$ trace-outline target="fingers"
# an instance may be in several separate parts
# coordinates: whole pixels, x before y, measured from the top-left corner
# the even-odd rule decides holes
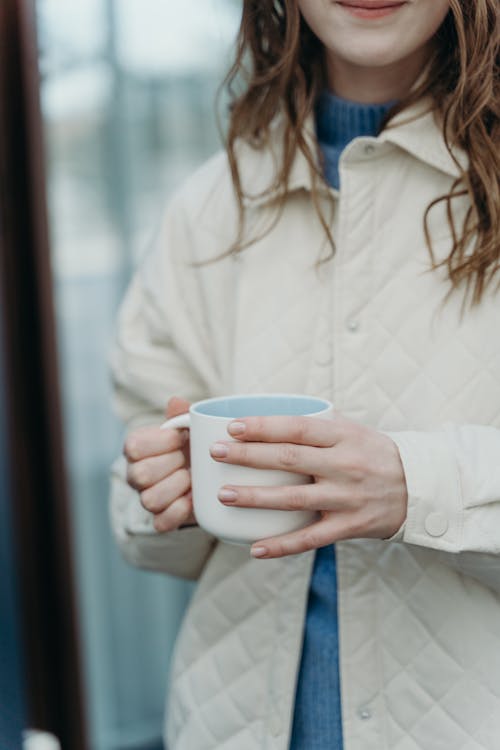
[[[129,463],[127,467],[127,481],[130,486],[139,491],[147,489],[181,468],[186,464],[185,454],[181,449],[160,455],[149,457],[133,463]]]
[[[287,534],[259,541],[252,545],[251,552],[252,557],[269,559],[297,554],[322,547],[332,543],[335,539],[335,523],[332,519],[326,520],[323,519],[303,529]]]
[[[334,502],[331,496],[328,496],[325,485],[317,483],[299,485],[268,487],[230,486],[222,487],[218,494],[218,498],[223,504],[228,506],[297,511],[321,511],[327,509],[334,509]]]
[[[185,431],[181,431],[170,429],[162,430],[158,427],[154,426],[148,426],[139,429],[129,434],[126,439],[124,447],[124,454],[128,461],[135,462],[150,456],[155,456],[174,451],[182,447],[186,442],[189,437]]]
[[[277,417],[252,417],[235,420],[228,425],[228,431],[231,436],[241,440],[290,443],[320,447],[331,447],[338,441],[346,420],[338,416],[326,419],[303,417],[275,416]]]
[[[177,416],[184,413],[188,412],[191,405],[190,402],[185,399],[175,396],[169,399],[165,412],[167,419]]]
[[[140,497],[141,503],[145,509],[154,514],[158,514],[164,511],[173,502],[190,491],[191,485],[191,479],[190,472],[186,469],[180,469],[151,487],[141,492]]]
[[[193,513],[192,498],[191,492],[188,493],[177,499],[165,510],[155,516],[153,523],[155,530],[161,533],[175,530],[184,525],[192,525],[197,523]]]
[[[349,512],[325,513],[320,520],[304,528],[294,532],[256,542],[251,549],[251,556],[261,559],[269,559],[302,553],[322,547],[342,540],[360,538],[364,538],[363,530],[364,524],[357,515]]]
[[[170,429],[162,430],[158,427],[145,427],[131,433],[127,438],[124,447],[124,454],[128,462],[127,471],[127,481],[132,487],[140,492],[140,500],[143,507],[154,515],[153,526],[159,532],[166,532],[187,524],[196,524],[192,504],[190,471],[186,468],[188,464],[188,451],[189,431]],[[190,403],[183,399],[175,397],[168,401],[166,414],[169,418],[189,411]]]
[[[279,469],[295,473],[310,475],[316,475],[325,471],[325,458],[321,454],[320,448],[288,443],[273,443],[217,442],[211,446],[210,452],[213,458],[219,462],[264,469]]]

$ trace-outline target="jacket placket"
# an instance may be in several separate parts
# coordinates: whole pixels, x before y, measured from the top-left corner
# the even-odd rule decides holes
[[[371,322],[366,313],[371,294],[371,265],[376,262],[377,249],[375,245],[377,150],[380,146],[372,138],[357,138],[346,149],[340,160],[341,189],[338,208],[337,245],[333,278],[333,307],[332,328],[334,357],[332,364],[334,389],[332,398],[335,407],[350,419],[369,424],[372,387],[369,364],[366,360]],[[376,575],[371,555],[371,543],[363,540],[336,543],[337,564],[340,674],[344,744],[344,750],[381,750],[386,747],[380,661],[377,645],[377,588]]]

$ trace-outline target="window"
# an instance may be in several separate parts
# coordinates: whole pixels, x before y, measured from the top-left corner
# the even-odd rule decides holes
[[[71,481],[73,528],[91,743],[94,750],[151,747],[160,740],[170,650],[191,588],[183,582],[131,569],[120,559],[109,530],[107,502],[109,465],[122,448],[122,428],[112,416],[106,360],[118,304],[133,269],[152,236],[168,194],[189,173],[220,146],[214,106],[215,93],[227,69],[240,16],[238,0],[71,0],[38,0],[37,7],[42,100],[45,128],[53,272],[65,414],[66,451]]]

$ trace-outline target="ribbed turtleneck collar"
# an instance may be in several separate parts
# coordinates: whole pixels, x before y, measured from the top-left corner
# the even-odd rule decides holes
[[[364,104],[344,99],[329,92],[323,92],[319,98],[316,107],[316,120],[317,136],[319,141],[331,146],[346,146],[354,137],[365,136],[377,136],[380,126],[386,114],[395,102],[379,104]]]
[[[383,120],[389,109],[393,106],[395,102],[390,102],[383,104],[363,104],[347,100],[325,91],[319,98],[316,105],[316,132],[323,159],[324,176],[327,182],[336,189],[340,188],[339,162],[340,156],[345,147],[356,137],[378,135]]]

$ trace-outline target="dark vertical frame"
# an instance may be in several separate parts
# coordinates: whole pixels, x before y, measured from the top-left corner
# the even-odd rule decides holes
[[[13,532],[13,524],[10,485],[10,464],[8,460],[8,447],[6,423],[6,393],[4,373],[2,307],[0,303],[0,635],[0,747],[4,750],[17,750],[21,745],[22,732],[27,726],[25,698],[25,676],[20,628],[19,585],[17,566],[16,541]]]
[[[66,476],[65,472],[54,319],[46,210],[42,130],[40,114],[34,0],[0,0],[0,301],[4,326],[5,379],[7,398],[6,422],[11,472],[10,495],[19,552],[18,561],[22,620],[22,648],[26,666],[27,706],[29,726],[54,732],[65,750],[84,750],[87,746],[83,707]]]

